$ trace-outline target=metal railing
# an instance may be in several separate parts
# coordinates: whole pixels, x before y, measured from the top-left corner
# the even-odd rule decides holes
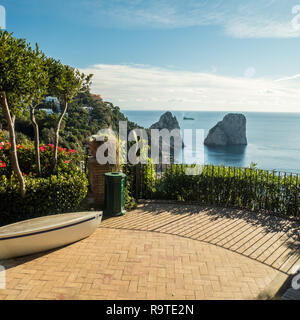
[[[258,211],[272,212],[292,216],[300,216],[300,175],[295,173],[265,170],[254,168],[227,167],[223,166],[206,165],[202,167],[198,174],[192,175],[187,175],[186,170],[189,166],[172,164],[173,165],[138,165],[131,168],[131,174],[135,175],[134,181],[131,192],[138,199],[160,199],[199,202],[197,203],[206,204],[235,207]]]

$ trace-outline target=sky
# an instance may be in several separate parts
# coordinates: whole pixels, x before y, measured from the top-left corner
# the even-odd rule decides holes
[[[111,102],[125,110],[187,110],[289,112],[300,112],[300,0],[118,0],[0,0],[0,6],[5,7],[6,29],[17,37],[25,38],[32,44],[36,42],[45,53],[84,72],[94,74],[92,92],[103,95],[104,100]],[[3,14],[0,9],[0,26]]]

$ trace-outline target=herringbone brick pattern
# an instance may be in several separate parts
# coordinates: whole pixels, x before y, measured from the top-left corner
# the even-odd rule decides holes
[[[300,222],[287,220],[280,217],[240,210],[208,207],[203,207],[195,205],[182,205],[166,203],[149,202],[141,206],[136,210],[124,217],[119,217],[103,221],[101,227],[128,229],[135,230],[152,231],[180,236],[216,245],[229,250],[243,255],[272,267],[286,273],[290,273],[294,266],[300,263]]]
[[[100,228],[91,236],[79,242],[44,255],[38,255],[10,260],[5,263],[7,270],[7,290],[0,290],[0,299],[171,299],[253,299],[274,279],[277,273],[274,269],[231,252],[215,246],[176,236],[142,231],[135,231]]]
[[[224,209],[202,208],[195,206],[185,206],[162,204],[148,204],[124,216],[104,220],[94,234],[83,240],[68,246],[45,253],[0,262],[6,269],[6,290],[0,290],[0,299],[156,299],[255,299],[282,271],[288,271],[290,265],[298,262],[297,239],[286,232],[294,227],[291,222],[276,220],[278,224],[282,223],[279,230],[273,230],[270,221],[263,219],[258,223],[258,218],[238,211],[221,211]],[[285,264],[281,261],[288,259]]]

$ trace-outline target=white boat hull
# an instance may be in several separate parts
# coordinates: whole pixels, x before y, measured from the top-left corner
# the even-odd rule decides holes
[[[28,220],[2,227],[0,229],[0,260],[12,258],[45,251],[63,246],[85,238],[92,234],[100,224],[102,217],[102,212],[88,212],[84,213],[76,213],[48,216],[40,218]]]

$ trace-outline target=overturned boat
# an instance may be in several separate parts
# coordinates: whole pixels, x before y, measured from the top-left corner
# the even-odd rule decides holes
[[[27,255],[60,247],[77,241],[85,238],[92,234],[99,225],[102,219],[102,212],[75,212],[77,213],[72,213],[53,215],[36,218],[0,227],[0,259],[7,259]]]

